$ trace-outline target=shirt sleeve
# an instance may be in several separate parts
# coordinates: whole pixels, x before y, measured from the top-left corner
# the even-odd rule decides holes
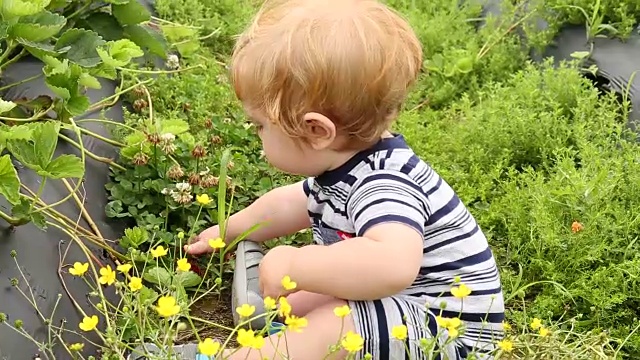
[[[413,179],[398,171],[379,170],[362,179],[356,184],[349,197],[347,205],[347,212],[355,227],[356,236],[363,236],[367,230],[378,224],[394,222],[404,224],[423,234],[429,211],[426,195],[423,190]]]
[[[308,198],[311,192],[311,189],[313,185],[313,178],[308,178],[303,181],[303,189],[305,193],[305,194]]]

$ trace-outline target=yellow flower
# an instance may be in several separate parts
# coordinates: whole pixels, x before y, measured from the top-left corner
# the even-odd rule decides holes
[[[255,311],[256,310],[255,306],[247,304],[244,304],[239,307],[236,308],[236,312],[241,316],[247,318],[251,316]]]
[[[118,265],[116,269],[121,272],[121,273],[126,274],[131,270],[132,266],[131,264],[120,264],[122,265]]]
[[[449,327],[450,321],[452,319],[441,317],[443,316],[438,315],[437,317],[436,315],[436,321],[439,326],[445,328]]]
[[[462,321],[457,317],[456,317],[449,319],[448,327],[453,328],[458,328],[462,325]]]
[[[288,326],[289,330],[296,332],[302,332],[302,328],[306,327],[308,326],[308,322],[306,318],[302,317],[297,317],[293,315],[285,318],[285,324]]]
[[[132,276],[129,283],[129,288],[134,292],[142,289],[143,287],[142,283],[142,279],[138,277]]]
[[[276,301],[272,298],[268,296],[264,298],[264,305],[266,310],[274,310],[276,307]]]
[[[292,290],[296,288],[297,286],[296,282],[292,281],[290,277],[291,276],[285,275],[281,281],[281,283],[285,290]]]
[[[99,321],[98,317],[96,315],[90,316],[92,317],[85,316],[79,326],[80,329],[87,332],[95,329]]]
[[[393,327],[391,333],[393,338],[397,339],[402,341],[406,339],[408,335],[408,330],[407,326],[403,325],[398,325]]]
[[[504,331],[510,331],[512,328],[510,324],[505,321],[502,322],[502,323]]]
[[[180,306],[176,304],[175,298],[171,296],[163,296],[158,299],[156,310],[161,316],[166,317],[170,317],[175,315],[180,312]]]
[[[223,239],[221,238],[218,238],[214,239],[209,239],[208,242],[209,246],[214,249],[220,249],[225,247],[226,245]]]
[[[543,327],[542,326],[539,330],[539,332],[540,336],[544,337],[548,336],[550,332],[547,328]]]
[[[341,341],[341,344],[344,349],[351,353],[354,353],[361,350],[364,345],[364,339],[360,335],[353,332],[349,331]]]
[[[472,290],[463,283],[460,283],[458,287],[453,287],[451,290],[452,295],[457,298],[464,298],[470,295]]]
[[[162,257],[163,256],[167,255],[168,251],[168,249],[166,249],[161,245],[159,246],[158,246],[154,249],[151,250],[151,253],[154,258]]]
[[[285,317],[285,318],[291,314],[292,308],[285,297],[280,297],[279,300],[279,305],[280,307],[278,312],[281,317]]]
[[[538,318],[534,318],[530,325],[530,327],[534,330],[536,330],[542,326],[542,323],[540,319]]]
[[[209,194],[199,194],[201,195],[196,195],[196,200],[199,204],[203,205],[207,205],[212,201],[208,195]]]
[[[105,267],[100,269],[99,272],[101,276],[98,279],[101,284],[106,285],[111,285],[115,282],[116,278],[116,272],[112,270],[112,269],[109,264]]]
[[[448,334],[450,338],[454,338],[458,337],[459,333],[459,330],[457,328],[453,327],[449,327],[448,329],[447,327]]]
[[[351,310],[348,305],[342,305],[344,306],[337,307],[333,309],[334,314],[338,317],[343,318],[350,314],[351,312]]]
[[[198,344],[198,351],[203,355],[208,356],[212,356],[217,354],[221,346],[219,342],[214,341],[210,338],[206,338],[206,339]]]
[[[177,267],[179,271],[187,272],[188,271],[191,269],[191,264],[189,263],[187,258],[182,258],[177,261]]]
[[[511,352],[513,349],[513,345],[512,341],[506,339],[497,342],[497,346],[502,350],[506,352]]]
[[[69,269],[69,273],[75,276],[81,276],[85,274],[88,270],[89,265],[90,264],[86,263],[75,262],[72,268]]]
[[[68,346],[71,351],[75,351],[78,352],[80,351],[84,348],[84,344],[82,343],[75,343]]]
[[[237,335],[237,340],[238,344],[242,347],[248,347],[256,349],[260,349],[264,344],[264,338],[258,334],[257,336],[253,330],[239,329]]]

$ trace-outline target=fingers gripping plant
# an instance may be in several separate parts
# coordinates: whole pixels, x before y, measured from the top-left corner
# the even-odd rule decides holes
[[[77,182],[74,191],[66,178],[84,178],[84,161],[86,156],[118,168],[112,160],[97,156],[84,148],[81,135],[94,136],[104,141],[109,141],[90,131],[77,126],[74,117],[112,105],[125,90],[120,90],[115,94],[92,105],[85,91],[101,88],[100,78],[115,80],[122,71],[136,71],[123,68],[134,59],[145,55],[144,50],[166,58],[164,38],[149,25],[151,14],[135,0],[82,1],[56,0],[2,0],[0,4],[0,42],[0,77],[7,67],[29,54],[43,63],[42,74],[0,87],[2,93],[10,88],[41,77],[54,96],[41,95],[31,99],[22,98],[11,101],[0,99],[0,151],[9,151],[0,157],[0,192],[12,206],[10,215],[0,211],[0,217],[14,227],[31,222],[42,228],[46,227],[45,214],[65,222],[53,209],[56,204],[45,205],[40,199],[47,180],[61,179],[71,192],[58,203],[74,197],[82,182]],[[22,185],[11,157],[22,166],[34,171],[43,178],[36,193]],[[80,150],[81,157],[67,154],[53,158],[59,139],[63,139]],[[71,139],[62,133],[64,129],[74,132],[78,140]]]

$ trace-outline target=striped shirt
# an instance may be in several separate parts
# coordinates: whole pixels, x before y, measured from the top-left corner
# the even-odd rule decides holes
[[[357,154],[341,166],[304,182],[304,188],[308,198],[308,210],[312,223],[313,238],[316,243],[327,245],[353,237],[362,236],[373,226],[387,222],[399,222],[411,227],[424,235],[422,264],[418,275],[412,285],[401,293],[417,299],[422,304],[426,304],[434,314],[447,318],[458,317],[466,324],[459,341],[471,348],[483,348],[502,336],[502,322],[504,318],[504,303],[498,270],[486,238],[474,218],[449,185],[425,162],[419,159],[400,134],[382,140],[372,147]],[[463,299],[455,298],[450,292],[456,277],[473,291]]]

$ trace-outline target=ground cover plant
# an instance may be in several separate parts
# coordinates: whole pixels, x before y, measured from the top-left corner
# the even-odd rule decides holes
[[[556,67],[550,61],[536,65],[527,60],[528,47],[545,45],[564,23],[583,23],[600,33],[625,37],[637,22],[638,10],[633,1],[576,1],[502,2],[503,15],[483,19],[481,4],[445,0],[431,1],[390,0],[414,25],[425,48],[425,71],[396,126],[413,148],[451,184],[484,228],[499,261],[507,304],[508,337],[499,344],[498,359],[588,359],[637,358],[640,354],[638,238],[640,234],[640,150],[636,135],[625,130],[629,107],[616,96],[601,92],[583,76],[579,60]],[[83,343],[65,343],[64,332],[99,334],[102,359],[119,359],[143,340],[161,345],[198,341],[206,353],[235,344],[260,348],[261,329],[234,330],[230,312],[238,311],[247,319],[254,315],[251,308],[230,309],[228,295],[233,249],[212,238],[211,246],[219,249],[213,257],[186,258],[181,249],[188,239],[212,223],[224,224],[225,218],[274,186],[295,180],[275,172],[262,159],[259,142],[233,95],[226,78],[226,61],[234,39],[258,5],[251,1],[211,0],[156,0],[157,18],[136,19],[135,25],[148,30],[149,19],[168,42],[161,47],[114,39],[98,52],[101,69],[116,59],[128,105],[124,125],[97,118],[110,126],[120,153],[107,191],[110,201],[105,213],[130,225],[118,242],[117,265],[104,267],[91,261],[68,264],[69,273],[87,282],[94,290],[90,296],[95,311],[86,313],[85,321],[62,328],[51,323],[52,340],[40,343],[42,357],[53,358],[49,350],[54,342],[63,343],[72,358],[87,359]],[[66,121],[2,127],[7,149],[30,165],[23,142],[53,143],[59,127],[74,128],[72,116],[84,108],[80,88],[67,89],[48,105],[60,109]],[[76,86],[86,86],[95,74],[60,54],[55,61],[44,56],[47,77],[78,76]],[[4,156],[2,195],[28,209],[38,198],[37,194],[18,195],[8,154]],[[82,178],[82,158],[31,164],[47,178],[59,168],[67,171],[57,176]],[[160,71],[146,63],[129,63],[130,59],[161,48],[167,50],[166,71]],[[2,217],[9,222],[41,221],[36,212],[17,210]],[[0,322],[29,337],[30,329],[0,313]],[[303,244],[309,241],[309,234],[303,233],[273,242]],[[530,20],[539,17],[549,20],[550,28],[543,32],[530,27]],[[357,349],[357,335],[346,333],[338,347]],[[106,288],[116,288],[122,299],[113,304],[103,294]],[[304,330],[304,320],[292,318],[287,326]],[[69,236],[79,242],[86,241],[83,235],[68,229]],[[26,106],[6,101],[1,104],[13,111]],[[441,320],[446,327],[463,330],[452,320]],[[85,3],[62,13],[68,18]],[[20,117],[7,112],[5,124]],[[24,292],[25,300],[35,303],[32,293]],[[22,118],[41,113],[42,105]],[[118,6],[133,6],[124,1],[111,1]],[[18,268],[23,254],[13,254]],[[403,328],[393,334],[401,341]],[[434,344],[423,343],[426,352]]]

